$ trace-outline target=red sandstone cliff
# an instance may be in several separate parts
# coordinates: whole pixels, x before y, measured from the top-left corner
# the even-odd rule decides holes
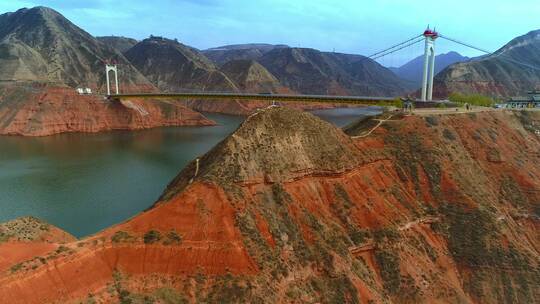
[[[37,303],[89,301],[112,302],[163,302],[167,300],[195,302],[328,303],[530,303],[539,301],[538,283],[540,278],[539,261],[540,139],[536,134],[540,121],[539,112],[492,112],[422,117],[396,115],[366,136],[379,122],[374,120],[363,121],[343,132],[309,114],[282,108],[271,108],[253,115],[234,133],[199,160],[187,166],[170,185],[153,208],[126,222],[83,240],[67,244],[23,262],[0,275],[0,298],[11,303]]]
[[[65,87],[58,87],[42,84],[25,84],[0,87],[0,135],[10,135],[43,136],[67,132],[97,132],[111,130],[135,130],[166,126],[190,126],[213,125],[214,123],[206,118],[201,114],[193,111],[177,103],[169,103],[156,100],[137,100],[120,103],[104,100],[102,96],[94,95],[78,95],[74,89]]]

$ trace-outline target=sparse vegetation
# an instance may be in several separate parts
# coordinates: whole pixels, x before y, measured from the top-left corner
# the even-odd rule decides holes
[[[399,292],[401,278],[400,273],[400,263],[399,256],[387,250],[377,250],[375,253],[375,259],[379,268],[385,289],[392,294]]]
[[[145,244],[153,244],[160,241],[161,239],[161,233],[158,231],[154,230],[150,230],[145,234],[143,238]]]
[[[176,231],[172,230],[166,234],[166,238],[164,242],[164,245],[171,245],[175,244],[176,245],[181,243],[182,242],[182,238]]]
[[[111,237],[111,241],[114,243],[119,243],[131,241],[133,238],[130,234],[124,231],[118,231]]]
[[[485,96],[477,94],[466,95],[458,93],[454,93],[450,94],[449,99],[451,101],[459,104],[463,104],[468,103],[469,105],[480,106],[489,107],[494,106],[495,102],[492,98]]]
[[[10,271],[13,273],[14,273],[22,269],[23,267],[23,263],[19,263],[17,264],[16,264],[10,267]]]

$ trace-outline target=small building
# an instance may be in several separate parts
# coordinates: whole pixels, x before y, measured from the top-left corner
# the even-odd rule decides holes
[[[536,90],[532,90],[534,91],[529,91],[526,96],[513,97],[511,98],[503,104],[501,106],[504,108],[533,108],[537,107],[540,108],[540,91]]]
[[[92,90],[89,88],[77,88],[76,90],[79,95],[90,95],[92,94]]]

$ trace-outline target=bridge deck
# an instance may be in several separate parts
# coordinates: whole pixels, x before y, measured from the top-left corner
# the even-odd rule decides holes
[[[107,98],[114,101],[133,99],[197,99],[220,100],[225,99],[232,100],[248,100],[271,101],[294,102],[317,102],[372,105],[377,104],[390,104],[397,99],[394,97],[380,97],[358,96],[339,96],[317,95],[300,95],[278,94],[255,94],[233,93],[213,93],[148,93],[126,94],[109,95]]]

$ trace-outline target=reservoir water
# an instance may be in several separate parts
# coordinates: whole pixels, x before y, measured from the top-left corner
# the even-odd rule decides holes
[[[237,128],[245,117],[205,113],[220,125],[212,127],[196,127],[162,128],[133,132],[122,131],[93,134],[66,134],[37,138],[0,136],[0,223],[22,216],[35,216],[61,228],[78,237],[89,235],[109,226],[123,221],[150,207],[157,199],[168,184],[188,162],[205,153]],[[316,115],[341,127],[364,115],[377,114],[379,108],[355,108],[313,111]]]

